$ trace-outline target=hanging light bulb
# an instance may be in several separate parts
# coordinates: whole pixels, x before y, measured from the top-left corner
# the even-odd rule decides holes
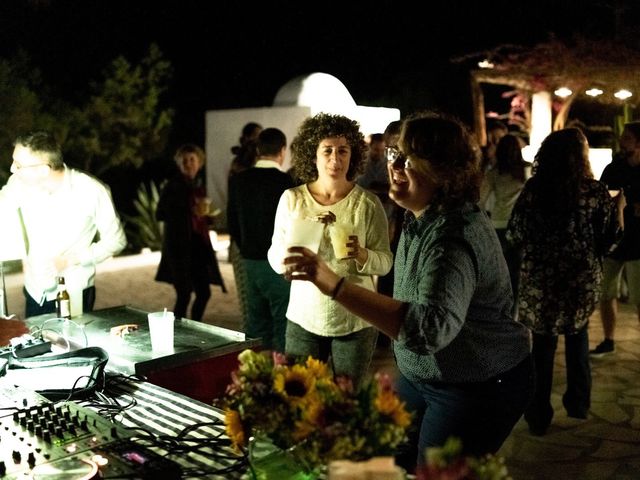
[[[478,64],[479,68],[488,69],[493,69],[495,66],[492,62],[487,59],[485,59],[483,60],[478,62]]]
[[[632,96],[634,94],[628,90],[624,89],[621,89],[613,94],[617,99],[624,100]]]
[[[569,88],[565,87],[561,87],[554,91],[555,95],[559,97],[564,98],[569,97],[573,92]]]
[[[592,97],[596,97],[602,94],[603,94],[603,90],[602,90],[598,88],[592,88],[590,89],[585,91],[586,94]]]

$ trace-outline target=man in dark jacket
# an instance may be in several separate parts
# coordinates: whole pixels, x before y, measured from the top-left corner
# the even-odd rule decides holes
[[[286,154],[286,138],[283,132],[275,128],[267,128],[260,133],[257,142],[257,160],[255,166],[230,177],[228,195],[227,218],[229,233],[238,246],[243,259],[247,275],[248,308],[245,334],[250,338],[262,338],[262,345],[266,349],[284,352],[286,320],[286,311],[289,299],[289,283],[280,275],[274,272],[267,260],[267,252],[270,246],[273,233],[275,214],[280,197],[285,190],[294,186],[291,177],[280,170]]]

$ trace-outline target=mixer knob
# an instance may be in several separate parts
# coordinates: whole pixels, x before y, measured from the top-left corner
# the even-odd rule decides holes
[[[110,434],[111,432],[111,437],[116,438],[118,437],[118,432],[116,427],[114,426],[112,426],[111,429]]]
[[[42,430],[43,432],[42,426],[38,425],[35,426],[35,430],[34,432],[36,436],[40,437],[42,434]]]
[[[6,466],[4,461],[0,461],[0,476],[4,476],[6,473]]]
[[[29,466],[32,468],[35,466],[36,460],[35,456],[33,452],[30,452],[28,455],[27,461]]]
[[[14,450],[12,454],[12,458],[16,464],[20,463],[21,461],[21,454],[19,451],[15,450]]]
[[[46,429],[43,433],[43,437],[44,441],[49,442],[51,441],[51,435],[49,431],[47,430]]]

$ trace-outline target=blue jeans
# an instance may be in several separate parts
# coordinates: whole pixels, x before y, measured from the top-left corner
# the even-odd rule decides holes
[[[463,452],[470,455],[482,455],[488,453],[495,453],[501,446],[521,416],[530,399],[533,388],[533,368],[530,356],[513,368],[487,381],[475,383],[412,383],[401,374],[398,375],[397,390],[407,409],[414,413],[414,423],[409,431],[409,442],[407,448],[398,455],[397,462],[411,473],[417,464],[423,464],[425,460],[425,449],[429,447],[442,446],[451,435],[462,440]]]
[[[352,379],[354,387],[358,389],[368,372],[372,356],[375,349],[378,332],[374,327],[368,327],[345,336],[322,336],[311,333],[295,323],[288,320],[286,335],[286,354],[305,358],[309,356],[326,362],[331,360],[331,365],[334,375],[347,375]]]
[[[36,316],[49,313],[56,313],[56,309],[55,300],[45,301],[42,306],[28,294],[27,290],[23,288],[23,292],[25,297],[25,318]],[[91,286],[83,290],[83,312],[88,312],[92,311],[95,303],[95,294],[96,296],[95,286]]]

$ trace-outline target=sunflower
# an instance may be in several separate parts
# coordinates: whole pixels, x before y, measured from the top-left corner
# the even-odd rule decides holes
[[[235,410],[226,410],[224,420],[226,432],[236,450],[240,450],[240,447],[244,446],[246,439],[245,434],[239,412]]]
[[[306,366],[312,375],[317,379],[323,379],[330,380],[331,378],[327,364],[319,360],[309,356],[306,361]]]
[[[381,390],[376,397],[374,403],[377,410],[382,414],[392,417],[395,424],[403,428],[407,427],[410,423],[411,418],[409,413],[405,410],[403,402],[390,390]]]
[[[273,385],[274,391],[290,402],[294,406],[303,403],[309,399],[308,397],[314,389],[315,385],[315,379],[309,370],[302,365],[292,365],[294,366],[281,369],[274,374]]]

